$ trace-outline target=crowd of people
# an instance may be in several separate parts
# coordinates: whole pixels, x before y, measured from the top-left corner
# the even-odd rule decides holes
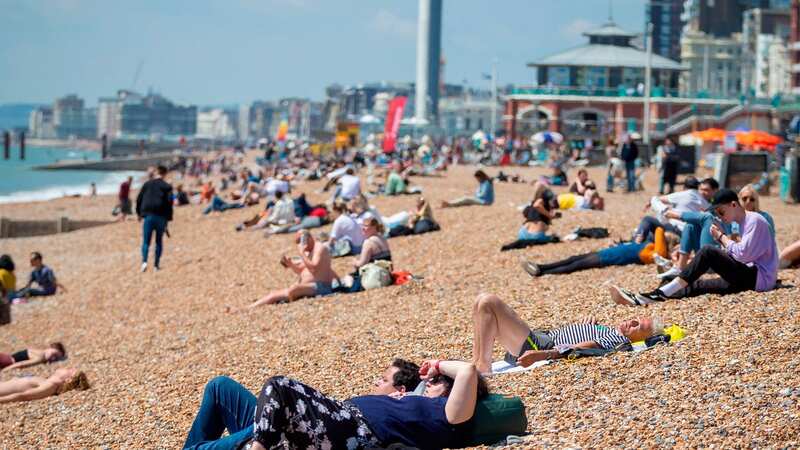
[[[139,189],[134,208],[130,198],[134,185],[130,178],[119,187],[117,212],[122,222],[133,213],[142,223],[141,272],[150,269],[149,249],[154,237],[155,247],[152,270],[159,271],[174,208],[192,204],[203,205],[205,215],[264,205],[235,226],[236,231],[264,230],[265,237],[292,233],[297,255],[281,255],[279,264],[295,276],[294,281],[249,303],[244,309],[390,285],[395,267],[390,238],[440,230],[429,197],[410,185],[413,176],[439,176],[456,159],[440,149],[410,149],[397,159],[347,152],[320,159],[306,150],[292,152],[280,147],[268,146],[258,169],[247,168],[242,157],[223,155],[183,160],[173,171],[180,183],[174,188],[167,180],[170,171],[164,165],[154,169]],[[255,395],[231,378],[217,377],[209,381],[183,448],[187,449],[230,448],[268,449],[287,442],[290,447],[367,448],[401,444],[422,449],[466,446],[466,430],[472,427],[477,405],[490,392],[484,377],[492,374],[493,349],[497,343],[506,351],[505,362],[527,368],[538,361],[561,359],[581,350],[615,351],[632,349],[632,344],[665,333],[665,325],[659,317],[641,316],[607,326],[589,316],[549,330],[530,326],[496,294],[480,294],[473,304],[472,360],[464,361],[429,359],[419,365],[397,358],[383,371],[370,394],[344,400],[333,398],[299,381],[281,376],[269,377]],[[721,188],[716,180],[687,177],[676,193],[675,147],[668,141],[661,150],[660,194],[651,198],[630,238],[599,250],[552,262],[522,261],[523,270],[533,278],[612,266],[644,264],[657,266],[660,286],[639,294],[619,286],[610,286],[611,301],[625,306],[641,306],[689,296],[711,293],[724,295],[746,291],[766,292],[778,286],[778,269],[800,265],[800,241],[778,252],[774,219],[760,208],[758,190],[749,184],[738,192]],[[523,222],[517,233],[518,240],[545,244],[560,240],[550,229],[554,221],[574,211],[603,211],[607,204],[585,169],[578,169],[571,185],[562,164],[552,175],[533,181],[530,201],[522,209]],[[75,369],[59,368],[49,377],[17,377],[0,383],[0,403],[38,399],[89,386],[85,373]],[[9,255],[0,255],[0,294],[15,303],[65,290],[37,251],[30,258],[32,270],[27,284],[18,289],[13,261]],[[57,341],[45,347],[0,354],[0,371],[60,362],[68,357],[64,345]],[[440,202],[440,208],[492,206],[496,201],[495,180],[485,168],[474,171],[477,188],[474,194]],[[617,157],[623,162],[627,191],[636,191],[638,148],[628,137],[619,144]],[[382,216],[369,199],[410,194],[410,210]],[[324,180],[325,201],[308,203],[304,181]],[[340,274],[334,268],[334,258],[349,257],[348,274]],[[381,173],[362,181],[361,171]],[[329,224],[327,233],[311,232]]]

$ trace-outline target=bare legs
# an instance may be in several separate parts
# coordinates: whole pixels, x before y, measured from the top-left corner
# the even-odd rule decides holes
[[[474,304],[473,311],[474,330],[473,349],[473,362],[480,373],[491,373],[492,354],[495,340],[509,352],[517,356],[530,331],[526,323],[507,305],[496,295],[488,294],[480,294]]]
[[[268,294],[250,305],[250,308],[254,308],[266,304],[274,304],[282,302],[290,302],[307,297],[312,297],[316,295],[316,283],[297,283],[288,288],[275,291]]]
[[[796,241],[785,248],[780,254],[779,266],[781,269],[791,267],[800,263],[800,241]]]

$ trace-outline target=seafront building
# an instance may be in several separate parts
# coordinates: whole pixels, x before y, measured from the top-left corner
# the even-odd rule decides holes
[[[97,136],[105,135],[112,139],[138,140],[142,139],[149,140],[154,138],[159,139],[176,140],[182,137],[189,137],[195,135],[197,128],[197,106],[178,106],[161,95],[152,93],[144,95],[128,90],[119,90],[116,97],[101,97],[98,102]]]
[[[585,45],[552,55],[529,64],[537,73],[538,85],[517,88],[505,97],[504,126],[510,138],[527,137],[541,130],[558,131],[574,139],[604,140],[634,131],[654,140],[712,126],[730,129],[740,127],[771,129],[780,114],[770,102],[742,101],[739,97],[739,81],[741,69],[737,62],[742,45],[712,45],[714,40],[727,38],[702,37],[711,41],[699,46],[683,44],[699,37],[685,33],[682,42],[682,63],[653,54],[650,65],[652,72],[650,97],[646,96],[644,75],[648,64],[648,52],[631,44],[635,35],[611,23],[585,33],[590,41]],[[697,78],[697,64],[704,64],[709,74],[705,80]],[[688,79],[690,84],[680,83],[680,79]],[[697,56],[699,47],[704,50]]]
[[[90,108],[85,108],[83,99],[74,94],[71,94],[64,97],[56,99],[53,105],[52,112],[53,126],[56,137],[60,139],[81,138],[95,138],[97,123],[96,109]]]
[[[237,122],[236,113],[219,108],[213,108],[208,110],[198,112],[197,117],[197,129],[195,137],[199,139],[218,140],[229,142],[234,141],[237,137]]]
[[[38,107],[31,111],[29,118],[28,131],[29,137],[37,139],[56,139],[56,133],[53,121],[53,111],[51,107]]]
[[[682,16],[684,0],[648,0],[645,6],[645,30],[648,23],[653,23],[653,51],[654,53],[672,60],[680,61],[681,56],[680,54],[681,50],[680,41],[684,23]]]

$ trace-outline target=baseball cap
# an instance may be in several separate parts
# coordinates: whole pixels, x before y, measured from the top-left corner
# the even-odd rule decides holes
[[[738,202],[739,200],[738,196],[736,192],[730,189],[721,189],[715,193],[711,201],[711,204],[707,211],[712,211],[719,206],[728,204],[732,202]]]

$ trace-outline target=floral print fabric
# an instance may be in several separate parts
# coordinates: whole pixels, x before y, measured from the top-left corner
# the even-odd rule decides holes
[[[267,380],[261,389],[254,418],[254,439],[268,449],[283,448],[285,444],[291,449],[346,449],[351,450],[379,447],[379,442],[356,406],[346,401],[335,400],[300,382],[280,375]]]

